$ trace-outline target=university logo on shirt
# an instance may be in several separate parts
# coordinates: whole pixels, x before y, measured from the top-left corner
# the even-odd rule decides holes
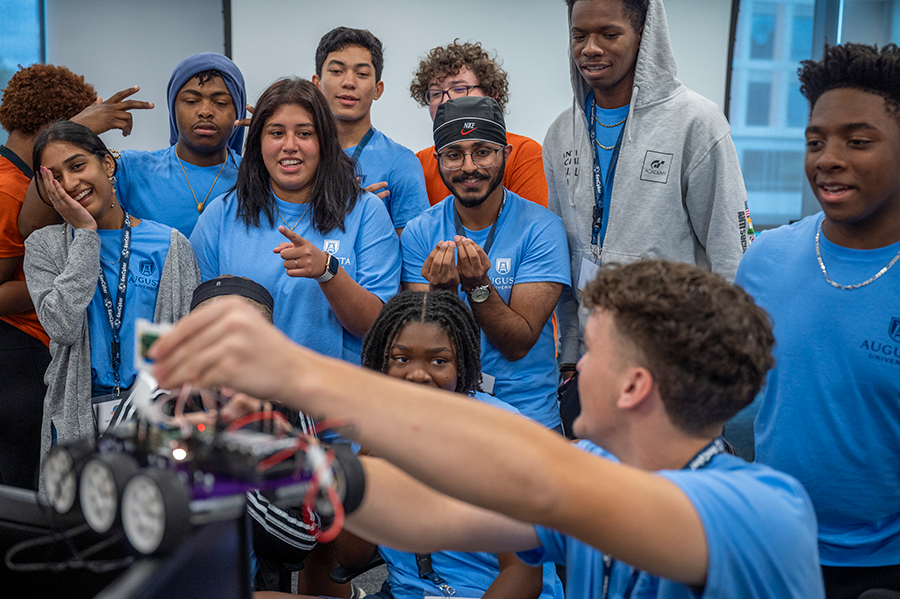
[[[504,275],[509,273],[511,268],[511,258],[497,258],[495,266],[496,270],[499,275]]]
[[[900,318],[894,317],[891,321],[889,329],[889,334],[891,338],[895,341],[900,342]]]
[[[139,269],[142,275],[148,277],[153,275],[154,269],[154,265],[152,261],[148,260],[142,260],[139,265]]]
[[[340,240],[325,239],[323,249],[323,251],[328,252],[334,254],[338,252],[340,247]]]

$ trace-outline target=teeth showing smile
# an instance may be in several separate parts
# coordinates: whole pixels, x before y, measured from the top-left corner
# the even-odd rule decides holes
[[[836,185],[821,185],[820,188],[829,193],[837,193],[848,190],[850,188],[846,186]]]
[[[299,166],[301,163],[301,161],[296,159],[284,159],[279,162],[282,166],[291,167]]]
[[[86,197],[92,192],[92,188],[88,188],[80,192],[75,196],[72,198],[77,202],[79,202]]]

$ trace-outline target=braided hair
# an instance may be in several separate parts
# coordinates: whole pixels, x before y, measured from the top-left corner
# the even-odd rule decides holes
[[[801,62],[802,68],[798,71],[802,93],[809,101],[811,110],[824,92],[839,88],[852,88],[882,96],[886,102],[886,108],[891,116],[900,123],[900,48],[893,44],[887,44],[879,50],[876,46],[848,43],[835,46],[825,45],[822,61],[805,60]]]
[[[387,372],[391,347],[400,330],[408,323],[435,324],[445,331],[455,346],[457,359],[457,381],[456,392],[465,394],[481,390],[480,331],[468,306],[453,291],[439,290],[426,292],[418,291],[405,291],[398,294],[385,304],[363,341],[361,361],[363,366],[381,372]]]

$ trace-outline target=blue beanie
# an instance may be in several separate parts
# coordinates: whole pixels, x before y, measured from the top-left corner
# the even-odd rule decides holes
[[[212,52],[204,52],[189,56],[180,62],[173,71],[167,87],[167,97],[169,112],[170,136],[170,145],[176,144],[178,140],[178,131],[176,123],[174,106],[177,94],[190,79],[201,72],[214,69],[221,73],[226,87],[230,94],[235,107],[236,119],[245,119],[247,99],[244,79],[237,65],[224,55]],[[236,127],[229,141],[229,145],[234,152],[240,155],[242,147],[244,132],[244,127]]]

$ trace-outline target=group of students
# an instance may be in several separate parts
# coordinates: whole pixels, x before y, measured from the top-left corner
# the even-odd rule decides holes
[[[133,379],[134,318],[174,323],[189,313],[198,284],[229,275],[262,287],[274,330],[241,302],[220,302],[189,315],[153,348],[160,385],[226,386],[318,417],[340,417],[367,452],[368,493],[361,509],[346,522],[349,531],[381,545],[391,573],[383,596],[441,595],[441,582],[467,595],[561,597],[551,562],[567,565],[568,596],[627,597],[738,596],[855,597],[874,587],[900,591],[900,405],[900,309],[895,264],[900,256],[900,188],[893,160],[900,160],[900,49],[846,45],[826,48],[822,61],[804,63],[800,83],[810,103],[806,171],[823,212],[754,238],[736,154],[722,113],[677,81],[660,0],[568,0],[574,104],[553,123],[543,146],[505,131],[506,76],[479,44],[456,42],[428,53],[409,91],[432,114],[435,146],[414,154],[371,126],[371,104],[383,93],[381,44],[370,32],[339,27],[321,38],[312,79],[281,78],[261,94],[247,119],[243,77],[235,64],[217,53],[194,54],[175,67],[168,89],[171,146],[154,152],[111,152],[96,135],[114,127],[130,133],[133,110],[151,108],[126,89],[100,103],[92,87],[63,67],[36,65],[17,72],[4,92],[0,120],[10,139],[0,150],[0,353],[0,473],[4,483],[34,488],[41,456],[56,442],[97,434],[97,415],[125,394]],[[721,430],[758,395],[754,465],[728,455]],[[571,446],[547,429],[562,431],[555,387],[574,375],[580,400]],[[341,365],[341,361],[479,400],[465,403]],[[554,352],[554,307],[559,327],[558,357]],[[506,414],[477,404],[505,403]],[[251,284],[225,285],[243,296]]]

